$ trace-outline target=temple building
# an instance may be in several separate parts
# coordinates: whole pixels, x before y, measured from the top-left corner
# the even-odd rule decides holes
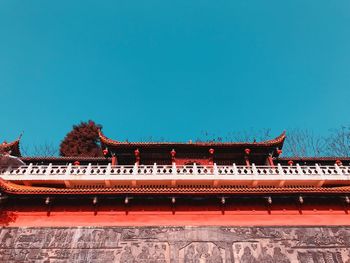
[[[350,158],[340,157],[283,157],[283,145],[287,134],[283,133],[274,139],[258,142],[129,142],[110,139],[100,131],[99,136],[103,157],[60,157],[20,156],[20,139],[0,144],[0,221],[3,226],[0,233],[0,262],[95,262],[148,263],[251,262],[350,262]]]

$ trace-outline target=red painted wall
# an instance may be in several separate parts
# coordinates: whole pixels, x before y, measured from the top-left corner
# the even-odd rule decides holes
[[[236,205],[235,207],[227,206],[222,211],[220,206],[195,206],[175,205],[175,207],[158,205],[158,207],[150,206],[140,206],[136,204],[127,206],[113,206],[109,205],[93,207],[92,205],[86,205],[78,207],[58,206],[52,206],[49,213],[48,208],[44,205],[40,207],[31,207],[25,206],[9,207],[1,212],[1,224],[11,226],[26,226],[30,227],[51,226],[156,226],[160,225],[165,226],[176,226],[180,225],[193,226],[221,225],[230,226],[267,226],[271,225],[290,226],[310,225],[314,226],[327,225],[350,225],[350,216],[346,207],[342,205],[324,206],[326,205],[304,205],[301,207],[297,205],[273,205],[268,209],[263,205],[250,206]]]

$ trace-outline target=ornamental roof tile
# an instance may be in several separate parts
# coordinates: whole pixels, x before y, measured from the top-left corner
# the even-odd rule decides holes
[[[6,181],[0,178],[0,188],[4,193],[19,195],[40,195],[44,194],[53,195],[88,195],[95,194],[99,195],[114,194],[142,194],[140,195],[149,194],[199,194],[203,195],[220,194],[235,194],[240,195],[244,194],[249,195],[258,194],[295,194],[293,193],[302,194],[312,193],[319,194],[339,194],[350,193],[350,186],[330,187],[301,187],[297,186],[293,187],[284,187],[280,188],[272,187],[258,187],[254,188],[248,187],[175,187],[164,187],[160,188],[156,187],[145,187],[131,188],[127,187],[115,188],[102,188],[98,187],[80,188],[61,188],[49,187],[29,186],[21,185]]]

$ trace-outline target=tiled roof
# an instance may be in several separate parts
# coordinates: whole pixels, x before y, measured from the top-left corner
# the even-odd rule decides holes
[[[106,137],[100,130],[99,132],[99,136],[102,143],[108,146],[126,146],[139,147],[156,146],[167,145],[176,147],[177,146],[182,146],[186,145],[186,146],[190,145],[196,147],[194,146],[223,147],[237,147],[241,146],[246,147],[252,146],[257,147],[269,147],[273,146],[281,148],[286,137],[286,133],[284,132],[277,137],[273,139],[260,142],[195,142],[191,143],[171,142],[126,142],[116,141]]]
[[[112,158],[101,157],[97,157],[77,156],[70,157],[52,156],[26,156],[19,158],[23,161],[27,163],[34,162],[43,162],[48,163],[52,161],[53,162],[60,161],[64,162],[68,162],[81,161],[94,163],[95,162],[101,162],[110,161],[111,159]]]
[[[0,189],[4,192],[11,194],[22,195],[40,195],[44,194],[51,195],[88,195],[95,194],[99,195],[112,194],[200,194],[204,195],[219,194],[235,194],[240,195],[245,194],[249,195],[254,194],[291,194],[295,193],[300,194],[308,193],[323,194],[340,194],[350,193],[350,186],[332,187],[284,187],[280,188],[272,187],[258,187],[254,188],[246,187],[173,187],[139,187],[135,188],[131,187],[105,188],[92,187],[80,188],[64,188],[44,187],[20,185],[0,179]]]

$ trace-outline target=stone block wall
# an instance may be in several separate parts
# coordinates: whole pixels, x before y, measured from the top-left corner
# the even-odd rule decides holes
[[[53,262],[57,263],[66,262],[97,262],[140,263],[212,263],[235,262],[249,263],[266,262],[270,263],[307,262],[336,262],[350,263],[350,227],[237,227],[209,227],[82,227],[20,228],[5,227],[0,230],[0,262]]]

